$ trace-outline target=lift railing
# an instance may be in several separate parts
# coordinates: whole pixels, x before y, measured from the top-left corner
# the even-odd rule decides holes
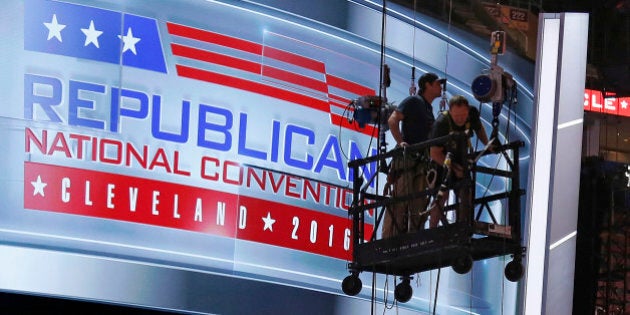
[[[467,273],[472,267],[473,261],[511,254],[513,259],[505,268],[505,277],[511,281],[518,281],[523,273],[522,259],[526,248],[522,246],[521,225],[521,197],[526,192],[520,188],[519,149],[524,142],[513,142],[503,145],[486,146],[483,150],[471,153],[467,152],[469,137],[463,133],[453,133],[447,136],[437,138],[403,148],[397,148],[381,154],[351,161],[347,164],[353,171],[353,201],[349,210],[352,221],[353,260],[347,265],[351,275],[345,278],[341,286],[347,295],[357,295],[362,285],[357,275],[364,270],[374,272],[401,276],[403,280],[396,289],[395,296],[398,301],[405,302],[410,296],[409,278],[412,274],[451,265],[457,273]],[[465,157],[462,165],[465,173],[470,174],[461,180],[438,179],[439,183],[420,191],[414,191],[395,197],[378,191],[380,185],[373,185],[374,181],[378,181],[378,171],[366,180],[359,170],[371,163],[379,163],[379,172],[387,173],[393,159],[426,155],[430,146],[440,146],[449,142],[462,151],[452,152],[455,156]],[[388,208],[397,203],[408,202],[415,198],[428,198],[427,206],[432,206],[441,190],[450,191],[464,186],[468,185],[472,201],[468,219],[459,221],[442,219],[442,226],[405,233],[384,239],[378,237],[383,217]],[[507,183],[505,190],[476,197],[477,178],[485,173],[491,178],[503,178]],[[480,165],[480,159],[487,155],[497,155],[497,160],[501,157],[507,162],[499,169]],[[365,239],[366,223],[366,211],[374,211],[374,223],[372,235]],[[458,210],[459,204],[456,200],[440,206],[443,214]],[[500,209],[508,214],[498,218],[491,204],[497,201],[506,201]],[[425,209],[413,209],[426,214],[430,213]],[[369,188],[376,186],[376,192],[368,192]],[[442,166],[448,174],[448,162],[446,166]]]

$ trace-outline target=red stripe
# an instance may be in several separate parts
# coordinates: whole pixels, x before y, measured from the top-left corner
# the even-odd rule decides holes
[[[268,77],[284,81],[322,92],[327,94],[327,87],[326,83],[306,76],[296,74],[280,69],[266,66],[264,68],[258,63],[246,60],[187,46],[173,43],[171,46],[174,55],[220,65],[235,68],[257,74],[261,74]]]
[[[366,87],[350,81],[328,74],[326,74],[326,80],[328,83],[328,85],[350,92],[358,96],[369,95],[375,95],[375,91]]]
[[[282,69],[270,67],[265,67],[265,76],[304,86],[327,94],[329,85],[354,94],[358,96],[375,94],[374,90],[356,83],[325,73],[325,63],[271,47],[267,46],[264,49],[264,56],[326,74],[326,83],[304,76],[294,74]],[[251,81],[208,71],[177,65],[178,74],[190,78],[237,88],[273,97],[330,113],[329,105],[335,106],[334,101],[329,103],[296,93]],[[167,27],[170,34],[215,44],[259,55],[263,55],[263,46],[256,43],[220,34],[173,23],[167,21]],[[254,73],[260,73],[260,64],[232,57],[209,52],[172,43],[173,54],[181,56],[232,67]],[[356,124],[348,124],[346,118],[331,113],[331,119],[334,124],[353,129],[368,135],[374,135],[375,127],[369,125],[360,130]],[[340,99],[345,103],[350,100]]]
[[[325,64],[322,62],[291,53],[268,46],[265,46],[263,53],[264,56],[292,64],[325,74]]]
[[[254,73],[259,74],[261,73],[261,65],[258,63],[246,60],[212,52],[187,46],[176,44],[171,44],[172,51],[174,55],[203,61],[230,67]]]
[[[336,101],[331,101],[333,100],[329,101],[329,102],[331,106],[335,106],[335,107],[344,109],[349,110],[348,108],[348,104],[341,103]]]
[[[170,34],[198,40],[261,55],[263,54],[263,46],[259,44],[241,39],[216,33],[190,27],[170,22],[167,22],[167,27]],[[321,73],[325,73],[325,63],[271,47],[267,46],[264,49],[264,56],[313,70]],[[336,87],[355,94],[359,96],[366,95],[375,95],[374,90],[344,79],[326,73],[326,80],[330,86]]]
[[[228,47],[259,55],[263,55],[263,46],[259,44],[241,39],[203,30],[169,22],[167,22],[167,27],[170,34]],[[274,59],[289,63],[325,74],[325,66],[322,62],[267,46],[264,49],[264,56]]]
[[[215,44],[240,50],[256,54],[261,56],[262,50],[262,45],[241,39],[203,30],[169,22],[167,24],[168,32],[173,35],[179,36]]]
[[[329,98],[338,102],[341,103],[349,104],[350,103],[350,99],[333,94],[329,94]]]
[[[315,90],[325,93],[329,92],[328,91],[328,87],[326,83],[306,76],[296,74],[280,69],[272,67],[264,66],[263,69],[263,76],[265,76],[295,84]]]
[[[189,67],[181,65],[176,65],[178,75],[190,78],[217,84],[244,90],[268,96],[309,107],[318,110],[323,111],[328,113],[330,109],[328,103],[324,101],[297,93],[256,82],[235,77]]]
[[[351,100],[332,94],[329,93],[328,96],[330,105],[336,107],[345,109],[349,109],[348,106]]]

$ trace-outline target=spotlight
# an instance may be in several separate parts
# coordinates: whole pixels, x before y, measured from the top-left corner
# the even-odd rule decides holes
[[[486,74],[481,74],[472,81],[471,88],[473,95],[478,101],[483,102],[489,102],[494,94],[496,89],[496,85],[490,76]]]
[[[359,125],[360,128],[364,128],[366,124],[381,124],[387,127],[386,120],[394,109],[393,105],[387,103],[386,98],[373,95],[364,95],[350,102],[349,106],[354,109],[353,118]]]

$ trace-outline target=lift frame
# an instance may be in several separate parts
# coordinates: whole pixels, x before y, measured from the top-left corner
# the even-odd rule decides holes
[[[471,185],[472,196],[475,196],[475,183],[478,174],[487,174],[509,179],[507,191],[472,199],[473,210],[469,222],[456,222],[450,223],[443,219],[442,226],[402,234],[384,239],[376,239],[380,223],[387,206],[399,202],[403,202],[424,196],[436,196],[440,187],[427,188],[425,191],[413,192],[408,195],[393,197],[382,194],[367,193],[367,189],[377,176],[378,170],[365,184],[360,169],[371,163],[382,163],[395,157],[424,150],[433,145],[441,144],[447,141],[468,141],[464,134],[453,134],[403,148],[397,148],[382,154],[350,161],[348,165],[353,171],[353,202],[348,212],[352,219],[352,261],[346,266],[351,274],[342,282],[342,290],[349,295],[358,295],[362,285],[358,276],[361,271],[368,271],[390,275],[401,276],[402,282],[396,287],[395,296],[399,302],[407,302],[411,296],[411,288],[408,283],[412,275],[424,271],[450,266],[457,272],[461,274],[467,273],[472,267],[473,261],[511,254],[513,259],[505,268],[505,277],[511,281],[518,281],[523,275],[522,259],[526,248],[522,246],[521,225],[521,197],[526,192],[520,188],[519,149],[524,142],[518,141],[469,154],[465,168],[470,171],[471,179],[459,184]],[[506,160],[509,170],[499,170],[477,165],[479,158],[489,154],[502,154]],[[507,223],[500,224],[492,212],[490,203],[498,200],[507,200]],[[372,234],[366,239],[366,211],[374,210],[375,222]],[[444,207],[444,213],[457,210],[457,204],[449,204]],[[479,221],[484,210],[488,212],[490,222]],[[465,144],[458,147],[466,148]]]

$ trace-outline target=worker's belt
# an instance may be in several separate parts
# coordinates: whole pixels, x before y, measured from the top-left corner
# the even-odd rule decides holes
[[[415,152],[410,154],[405,152],[403,155],[394,156],[391,162],[388,174],[388,181],[393,181],[397,180],[400,176],[406,173],[418,173],[425,172],[428,167],[429,160],[428,154],[424,154],[420,152]]]

